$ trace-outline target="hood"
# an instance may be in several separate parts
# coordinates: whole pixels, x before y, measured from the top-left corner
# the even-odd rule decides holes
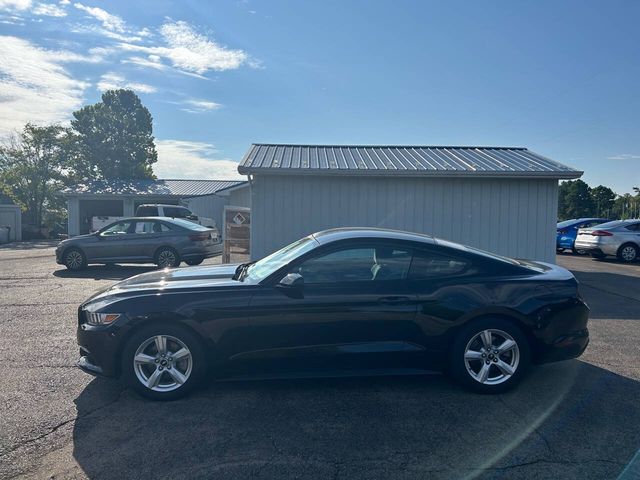
[[[163,290],[219,286],[230,286],[242,283],[232,279],[239,264],[226,264],[221,265],[168,269],[154,271],[137,275],[117,283],[97,293],[88,300],[92,300],[109,295],[123,293],[129,293],[141,291]]]
[[[88,233],[90,234],[85,234],[73,236],[73,237],[62,240],[58,245],[59,246],[64,245],[80,240],[91,238],[95,238],[95,233]]]

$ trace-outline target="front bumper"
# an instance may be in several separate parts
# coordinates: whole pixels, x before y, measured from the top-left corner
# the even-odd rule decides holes
[[[77,342],[80,348],[80,358],[76,365],[84,371],[94,376],[117,377],[120,373],[120,365],[119,361],[126,334],[131,328],[127,326],[118,326],[116,321],[114,324],[107,326],[93,326],[82,323],[78,326],[77,333]]]

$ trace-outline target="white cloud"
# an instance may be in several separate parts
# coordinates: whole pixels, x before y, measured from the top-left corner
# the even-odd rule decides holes
[[[607,157],[607,159],[612,160],[640,160],[640,155],[638,154],[620,154],[616,155]]]
[[[217,153],[213,145],[208,143],[177,140],[156,140],[156,146],[158,154],[158,162],[152,166],[155,173],[158,178],[218,179],[245,179],[237,171],[238,163],[229,159],[216,159]]]
[[[124,43],[120,46],[126,51],[135,51],[157,56],[169,60],[174,67],[191,73],[202,74],[210,70],[219,71],[236,69],[251,60],[245,51],[229,49],[218,44],[204,35],[197,33],[191,25],[183,21],[172,22],[161,25],[160,32],[166,46],[146,46]]]
[[[183,102],[187,106],[181,110],[191,113],[201,113],[210,111],[218,109],[222,107],[222,105],[218,103],[206,100],[196,99],[189,99]]]
[[[86,6],[81,3],[75,3],[74,6],[78,9],[83,11],[90,16],[95,18],[102,23],[102,25],[107,31],[123,33],[125,32],[125,22],[121,17],[111,14],[104,10],[98,7],[92,7]]]
[[[88,83],[74,79],[60,63],[71,60],[72,54],[58,51],[51,51],[40,48],[23,39],[9,36],[0,36],[0,43],[0,106],[0,135],[5,135],[16,129],[20,129],[28,122],[40,124],[45,123],[63,122],[69,119],[70,113],[81,106],[84,90],[89,87]]]
[[[118,89],[130,89],[142,93],[155,93],[158,89],[151,85],[135,82],[129,82],[122,76],[114,72],[110,72],[102,75],[97,85],[98,90],[102,91]]]
[[[26,10],[30,8],[32,4],[32,0],[0,0],[0,9],[15,10]]]
[[[59,5],[47,3],[40,3],[34,7],[32,11],[35,15],[57,17],[64,17],[68,15],[64,8],[60,7]]]
[[[67,5],[71,3],[70,0],[60,0],[59,3],[59,4],[63,5]]]

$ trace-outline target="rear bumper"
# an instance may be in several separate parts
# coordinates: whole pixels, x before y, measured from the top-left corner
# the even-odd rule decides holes
[[[582,240],[579,237],[575,242],[575,248],[586,251],[590,253],[598,253],[606,255],[617,255],[618,244],[609,244],[605,242],[597,242]]]
[[[192,247],[183,249],[180,253],[180,258],[184,260],[196,259],[203,258],[209,258],[222,255],[223,245],[221,241],[220,243],[211,245],[204,247]]]
[[[548,315],[540,319],[541,328],[534,330],[535,341],[533,347],[533,362],[539,364],[560,361],[580,357],[589,344],[589,332],[587,327],[589,308],[580,298],[576,298],[550,309]]]
[[[538,353],[535,359],[535,363],[542,364],[572,359],[581,356],[586,349],[589,343],[589,333],[587,328],[558,337],[552,345],[545,345]]]
[[[576,238],[564,235],[558,235],[556,239],[556,248],[561,249],[559,248],[566,249],[570,249],[574,247],[574,243],[575,239]]]

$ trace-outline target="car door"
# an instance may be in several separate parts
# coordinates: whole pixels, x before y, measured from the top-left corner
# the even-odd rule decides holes
[[[253,296],[250,307],[250,323],[253,355],[257,358],[281,361],[276,367],[305,368],[357,367],[362,366],[376,367],[382,365],[393,366],[397,362],[401,362],[413,329],[416,310],[416,296],[407,292],[407,276],[411,260],[411,249],[400,245],[377,241],[345,245],[318,252],[285,270],[282,277],[289,273],[302,276],[304,284],[298,296],[275,283],[264,286]]]
[[[408,276],[409,291],[417,296],[417,312],[415,322],[416,326],[407,342],[417,348],[411,349],[409,361],[442,368],[448,359],[448,352],[443,351],[443,345],[451,344],[452,338],[447,337],[456,329],[452,329],[467,312],[478,309],[491,302],[491,275],[500,275],[500,272],[490,272],[469,256],[443,248],[429,247],[414,250],[412,263]]]
[[[115,223],[101,231],[98,235],[99,242],[95,243],[91,252],[87,253],[88,259],[99,261],[122,261],[128,259],[130,254],[130,241],[135,223],[133,220],[126,220]]]
[[[146,219],[136,221],[129,240],[128,250],[129,258],[133,261],[152,261],[156,250],[162,243],[162,239],[168,231],[168,228],[164,231],[162,222]]]

